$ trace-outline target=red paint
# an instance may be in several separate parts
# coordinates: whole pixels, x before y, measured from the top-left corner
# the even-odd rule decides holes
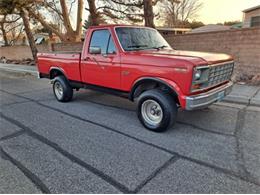
[[[165,49],[157,51],[157,49],[126,52],[122,49],[115,33],[115,28],[119,25],[109,25],[105,26],[92,27],[87,31],[82,53],[68,54],[56,54],[38,53],[38,68],[40,73],[49,74],[52,67],[56,67],[60,68],[68,79],[85,83],[98,85],[104,87],[130,92],[136,81],[144,77],[151,77],[160,79],[170,85],[176,92],[180,101],[181,107],[185,108],[185,97],[193,94],[190,91],[193,73],[193,69],[195,66],[216,64],[217,63],[234,60],[229,56],[224,54],[206,53],[200,52],[180,51]],[[117,54],[111,54],[105,57],[101,55],[91,55],[88,51],[90,39],[93,31],[98,29],[108,29],[112,36],[117,50]],[[196,94],[211,90],[209,89],[195,93]]]

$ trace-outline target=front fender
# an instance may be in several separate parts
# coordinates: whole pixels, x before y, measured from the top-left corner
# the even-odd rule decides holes
[[[167,86],[171,89],[173,90],[173,91],[177,96],[180,104],[182,108],[185,108],[186,103],[185,102],[185,97],[179,86],[173,81],[168,79],[157,77],[143,77],[145,78],[140,78],[136,81],[134,83],[132,87],[131,91],[129,95],[129,99],[132,100],[134,99],[134,95],[135,91],[139,85],[145,82],[150,81],[155,81],[159,83],[163,84]]]
[[[170,86],[176,93],[180,104],[182,108],[185,108],[186,104],[186,97],[183,93],[180,88],[174,81],[168,79],[162,78],[158,78],[168,84],[168,86]]]

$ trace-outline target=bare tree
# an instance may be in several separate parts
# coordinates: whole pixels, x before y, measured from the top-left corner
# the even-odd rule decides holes
[[[177,0],[179,1],[173,0],[167,0],[168,1],[164,1],[162,8],[164,13],[165,13],[164,16],[165,25],[169,26],[170,27],[176,27],[174,26],[182,27],[188,20],[192,20],[196,19],[198,12],[202,7],[204,5],[199,1],[201,0]]]
[[[154,19],[154,15],[153,8],[154,4],[153,0],[144,0],[144,14],[145,26],[146,26],[150,27],[155,28]]]
[[[98,7],[97,5],[96,8],[96,14],[93,15],[90,8],[91,8],[91,4],[89,2],[89,7],[85,9],[90,12],[90,17],[88,20],[89,25],[98,25],[101,23],[110,23],[112,20],[114,24],[115,23],[132,22],[141,22],[143,19],[143,14],[140,10],[142,9],[143,5],[143,0],[101,0]],[[97,16],[94,18],[98,18],[97,22],[93,21],[93,16]]]
[[[84,8],[88,11],[89,11],[89,20],[91,23],[91,25],[99,25],[100,23],[101,18],[100,17],[100,13],[99,13],[97,8],[96,7],[96,1],[94,0],[88,0],[88,8]]]
[[[30,26],[29,16],[28,12],[25,8],[21,8],[21,12],[20,12],[23,22],[25,30],[28,40],[32,53],[34,60],[38,59],[37,58],[37,52],[38,52],[34,39]]]
[[[5,15],[13,14],[20,15],[23,21],[23,23],[28,40],[32,53],[34,60],[36,60],[37,56],[37,49],[35,44],[34,39],[30,26],[30,21],[28,13],[26,9],[27,8],[31,6],[32,4],[36,3],[41,0],[19,0],[1,0],[0,3],[0,14]]]
[[[6,27],[5,29],[6,17],[8,15],[4,15],[0,22],[0,30],[1,30],[4,42],[4,45],[6,46],[10,45],[9,44],[7,36]]]
[[[22,18],[18,15],[13,15],[3,14],[0,20],[0,29],[2,33],[1,32],[4,42],[5,46],[11,45],[14,44],[23,30],[23,25],[20,19]]]
[[[83,0],[77,0],[77,17],[76,26],[75,31],[73,28],[70,17],[71,9],[72,5],[76,2],[76,0],[71,0],[70,3],[70,7],[68,7],[67,2],[66,0],[59,0],[59,4],[58,6],[56,0],[45,0],[40,4],[36,5],[34,9],[30,8],[27,9],[31,16],[39,22],[41,23],[44,28],[48,29],[52,32],[56,34],[62,41],[71,42],[69,41],[76,42],[74,41],[78,42],[81,41],[82,25],[83,4]],[[55,26],[50,22],[46,19],[40,11],[46,11],[46,9],[49,11],[54,12],[60,18],[60,22],[62,22],[65,30],[65,32],[62,32],[61,29],[55,28]],[[48,14],[51,12],[47,13]]]
[[[154,17],[155,15],[153,11],[153,6],[154,6],[161,0],[103,0],[102,3],[103,5],[96,9],[100,11],[100,16],[104,18],[105,19],[113,20],[115,22],[121,21],[125,22],[126,20],[131,23],[139,23],[144,21],[145,25],[151,27],[155,28],[154,21]]]

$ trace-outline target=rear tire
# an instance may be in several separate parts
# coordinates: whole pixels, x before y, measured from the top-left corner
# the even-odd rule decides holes
[[[73,90],[68,81],[64,76],[58,76],[54,78],[53,87],[53,92],[56,98],[59,102],[68,102],[72,100],[73,96]]]
[[[157,132],[161,132],[165,131],[175,123],[177,116],[177,105],[174,99],[168,94],[158,89],[154,89],[143,92],[138,99],[138,103],[137,112],[138,117],[143,126],[152,131]]]

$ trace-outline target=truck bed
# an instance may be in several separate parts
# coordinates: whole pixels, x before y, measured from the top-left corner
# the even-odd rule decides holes
[[[81,53],[79,52],[53,52],[51,53],[38,53],[37,58],[38,56],[38,69],[39,73],[47,75],[49,74],[51,69],[56,68],[60,69],[65,75],[69,80],[80,81],[81,81],[80,66],[81,57]]]

